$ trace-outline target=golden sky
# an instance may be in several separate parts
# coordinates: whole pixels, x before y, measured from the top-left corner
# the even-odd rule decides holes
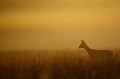
[[[81,43],[81,39],[85,40],[89,45],[90,47],[95,48],[119,48],[120,44],[120,35],[119,37],[120,31],[120,1],[118,0],[66,0],[0,0],[0,50],[15,50],[20,49],[18,50],[37,49],[48,49],[55,48],[59,49],[64,48],[77,48],[80,43]]]

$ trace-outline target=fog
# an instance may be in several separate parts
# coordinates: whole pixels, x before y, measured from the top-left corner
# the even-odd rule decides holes
[[[86,0],[85,1],[79,0],[50,0],[21,0],[1,0],[0,13],[0,50],[29,50],[50,49],[77,49],[82,40],[85,40],[88,45],[92,48],[99,49],[110,49],[119,48],[120,44],[120,36],[119,38],[120,30],[119,32],[120,26],[120,1],[118,0],[105,0],[107,1],[101,0],[100,1],[94,0],[90,0],[92,1]]]

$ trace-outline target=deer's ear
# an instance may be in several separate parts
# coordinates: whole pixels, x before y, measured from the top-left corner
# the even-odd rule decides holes
[[[81,40],[81,42],[84,42],[84,40]]]
[[[84,42],[82,39],[81,42]]]

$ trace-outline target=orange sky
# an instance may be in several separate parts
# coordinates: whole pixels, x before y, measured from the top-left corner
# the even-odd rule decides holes
[[[15,2],[14,0],[8,1],[10,0],[3,0],[5,1],[0,0],[2,1],[2,5],[0,6],[1,10],[0,15],[0,39],[1,37],[0,44],[0,50],[15,50],[20,49],[24,50],[31,49],[41,49],[58,48],[56,49],[63,48],[76,48],[79,44],[81,39],[85,40],[92,48],[119,48],[120,44],[120,36],[119,38],[120,30],[119,32],[120,26],[120,1],[118,0],[99,0],[101,1],[95,0],[84,0],[86,1],[80,0],[50,0],[52,1],[46,0],[23,0],[19,0]]]

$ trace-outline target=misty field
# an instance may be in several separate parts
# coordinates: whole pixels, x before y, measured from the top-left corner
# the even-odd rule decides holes
[[[0,52],[0,79],[120,79],[120,63],[119,56],[120,50],[113,50],[113,51],[115,54],[114,58],[112,58],[106,61],[107,60],[102,59],[102,57],[97,59],[91,59],[85,50],[46,50],[41,50],[39,51],[12,51]]]

